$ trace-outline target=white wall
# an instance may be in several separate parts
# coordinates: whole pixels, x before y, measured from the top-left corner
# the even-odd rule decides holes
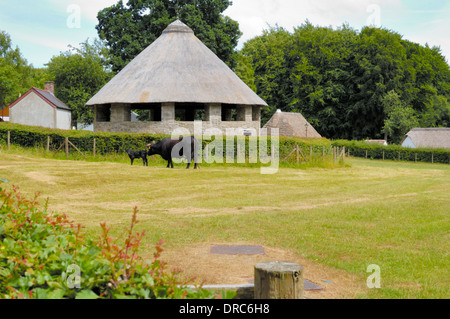
[[[58,109],[57,112],[57,119],[56,128],[66,130],[70,130],[71,128],[71,112],[69,111]]]
[[[10,109],[10,122],[19,124],[36,126],[40,126],[50,128],[55,128],[55,109],[43,100],[36,94],[32,92],[25,97]]]
[[[416,148],[416,147],[410,138],[411,137],[407,137],[402,144],[402,147],[415,148]]]

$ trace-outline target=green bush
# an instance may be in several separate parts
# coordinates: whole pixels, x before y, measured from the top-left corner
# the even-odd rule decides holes
[[[5,144],[7,140],[7,132],[10,131],[11,143],[23,147],[39,147],[44,148],[47,144],[47,137],[50,136],[51,145],[49,149],[54,150],[63,149],[63,144],[66,137],[82,152],[91,154],[93,151],[94,138],[96,142],[96,153],[101,155],[112,154],[116,153],[121,154],[125,153],[127,149],[144,149],[146,145],[170,136],[161,134],[108,133],[100,132],[78,131],[74,130],[70,131],[51,129],[8,123],[0,123],[0,143]],[[304,156],[309,155],[311,146],[314,153],[318,153],[322,154],[324,147],[327,154],[331,153],[331,142],[326,139],[306,139],[283,137],[279,137],[279,148],[280,158],[284,159],[298,144]],[[250,137],[245,137],[245,154],[248,156],[252,151],[259,155],[259,144],[260,138],[257,142],[257,149],[253,149],[254,142],[254,138]],[[267,139],[267,153],[270,157],[272,142],[270,135]],[[213,141],[208,140],[202,139],[202,150]],[[226,147],[226,136],[224,136],[222,146]],[[234,147],[234,153],[235,159],[237,154],[237,147]],[[235,145],[237,145],[237,138],[235,137]]]
[[[332,143],[334,146],[345,147],[347,151],[350,151],[351,156],[373,159],[400,160],[407,161],[430,162],[448,164],[450,163],[450,150],[442,149],[415,149],[402,147],[398,145],[392,145],[384,146],[384,145],[368,143],[363,141],[357,141],[337,140]]]
[[[130,225],[123,240],[115,239],[109,235],[109,228],[103,223],[101,239],[95,241],[86,239],[80,225],[75,226],[65,215],[49,214],[45,204],[42,208],[37,200],[38,195],[32,200],[24,199],[16,186],[10,192],[0,189],[0,201],[2,205],[0,209],[0,299],[24,298],[29,299],[106,299],[129,298],[136,299],[159,298],[213,298],[214,294],[200,288],[196,289],[187,288],[186,283],[179,280],[177,273],[166,272],[165,265],[160,259],[162,242],[157,243],[153,261],[147,263],[137,254],[145,232],[135,232],[137,209],[135,209]]]

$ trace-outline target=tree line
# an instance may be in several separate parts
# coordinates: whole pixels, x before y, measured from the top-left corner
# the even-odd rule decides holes
[[[450,122],[450,67],[437,47],[422,46],[404,39],[396,32],[380,28],[366,27],[359,32],[346,25],[336,29],[329,27],[314,26],[307,21],[292,32],[279,27],[273,27],[246,43],[241,53],[248,58],[255,74],[254,78],[258,94],[271,105],[264,110],[263,119],[267,120],[276,109],[301,112],[323,136],[330,138],[357,139],[374,138],[384,138],[386,134],[391,141],[398,142],[408,130],[414,127],[432,127],[441,126],[448,127]]]
[[[240,50],[236,49],[241,34],[238,23],[222,13],[232,4],[230,0],[129,0],[125,6],[121,0],[99,12],[97,29],[99,37],[92,42],[88,40],[77,49],[72,49],[52,58],[44,69],[35,69],[22,57],[18,48],[12,48],[11,40],[6,32],[0,32],[0,105],[5,105],[15,100],[19,93],[25,93],[32,85],[42,87],[45,80],[55,81],[56,95],[74,110],[74,122],[92,123],[93,119],[92,109],[85,107],[85,103],[109,80],[158,37],[167,25],[178,18],[192,28],[198,38],[235,71],[240,78],[270,105],[262,111],[262,124],[268,121],[277,109],[287,112],[301,112],[324,137],[338,139],[388,138],[390,142],[398,143],[406,132],[413,127],[448,127],[450,122],[450,71],[448,63],[438,47],[423,46],[409,41],[394,31],[380,28],[366,27],[359,31],[345,25],[338,28],[315,26],[306,21],[291,32],[278,26],[270,27],[260,35],[246,42]]]

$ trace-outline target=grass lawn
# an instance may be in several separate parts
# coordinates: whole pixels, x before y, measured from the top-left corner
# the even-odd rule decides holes
[[[166,249],[180,249],[197,244],[212,242],[230,243],[243,242],[282,248],[308,259],[352,274],[365,284],[368,275],[367,266],[377,264],[381,271],[381,289],[364,289],[361,298],[449,298],[450,276],[450,166],[399,162],[350,159],[349,166],[334,169],[312,168],[305,169],[283,168],[276,175],[261,175],[258,167],[240,167],[221,165],[204,165],[199,171],[187,170],[183,164],[170,171],[161,160],[154,160],[149,167],[142,167],[141,162],[131,168],[128,159],[119,156],[112,161],[75,161],[44,158],[34,152],[14,150],[10,152],[0,150],[0,178],[8,180],[2,187],[19,186],[22,193],[32,196],[39,190],[43,203],[48,197],[50,210],[65,213],[72,219],[84,225],[89,235],[96,236],[100,231],[99,223],[105,221],[119,234],[128,224],[135,206],[139,209],[139,229],[147,229],[146,246],[150,251],[157,240],[164,238]]]

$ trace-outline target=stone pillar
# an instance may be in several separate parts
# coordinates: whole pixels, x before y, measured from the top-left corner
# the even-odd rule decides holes
[[[222,105],[220,104],[208,104],[205,109],[206,121],[211,123],[210,124],[215,127],[219,127],[221,122],[222,116]]]
[[[112,104],[111,107],[111,113],[110,118],[111,122],[130,122],[131,120],[131,106],[128,104]]]
[[[252,109],[252,120],[256,122],[261,122],[261,107],[259,106],[253,106]]]
[[[175,121],[175,103],[162,103],[161,110],[161,121],[164,122],[174,123]]]
[[[252,122],[252,106],[244,105],[240,105],[238,106],[237,107],[237,121],[250,122]]]

